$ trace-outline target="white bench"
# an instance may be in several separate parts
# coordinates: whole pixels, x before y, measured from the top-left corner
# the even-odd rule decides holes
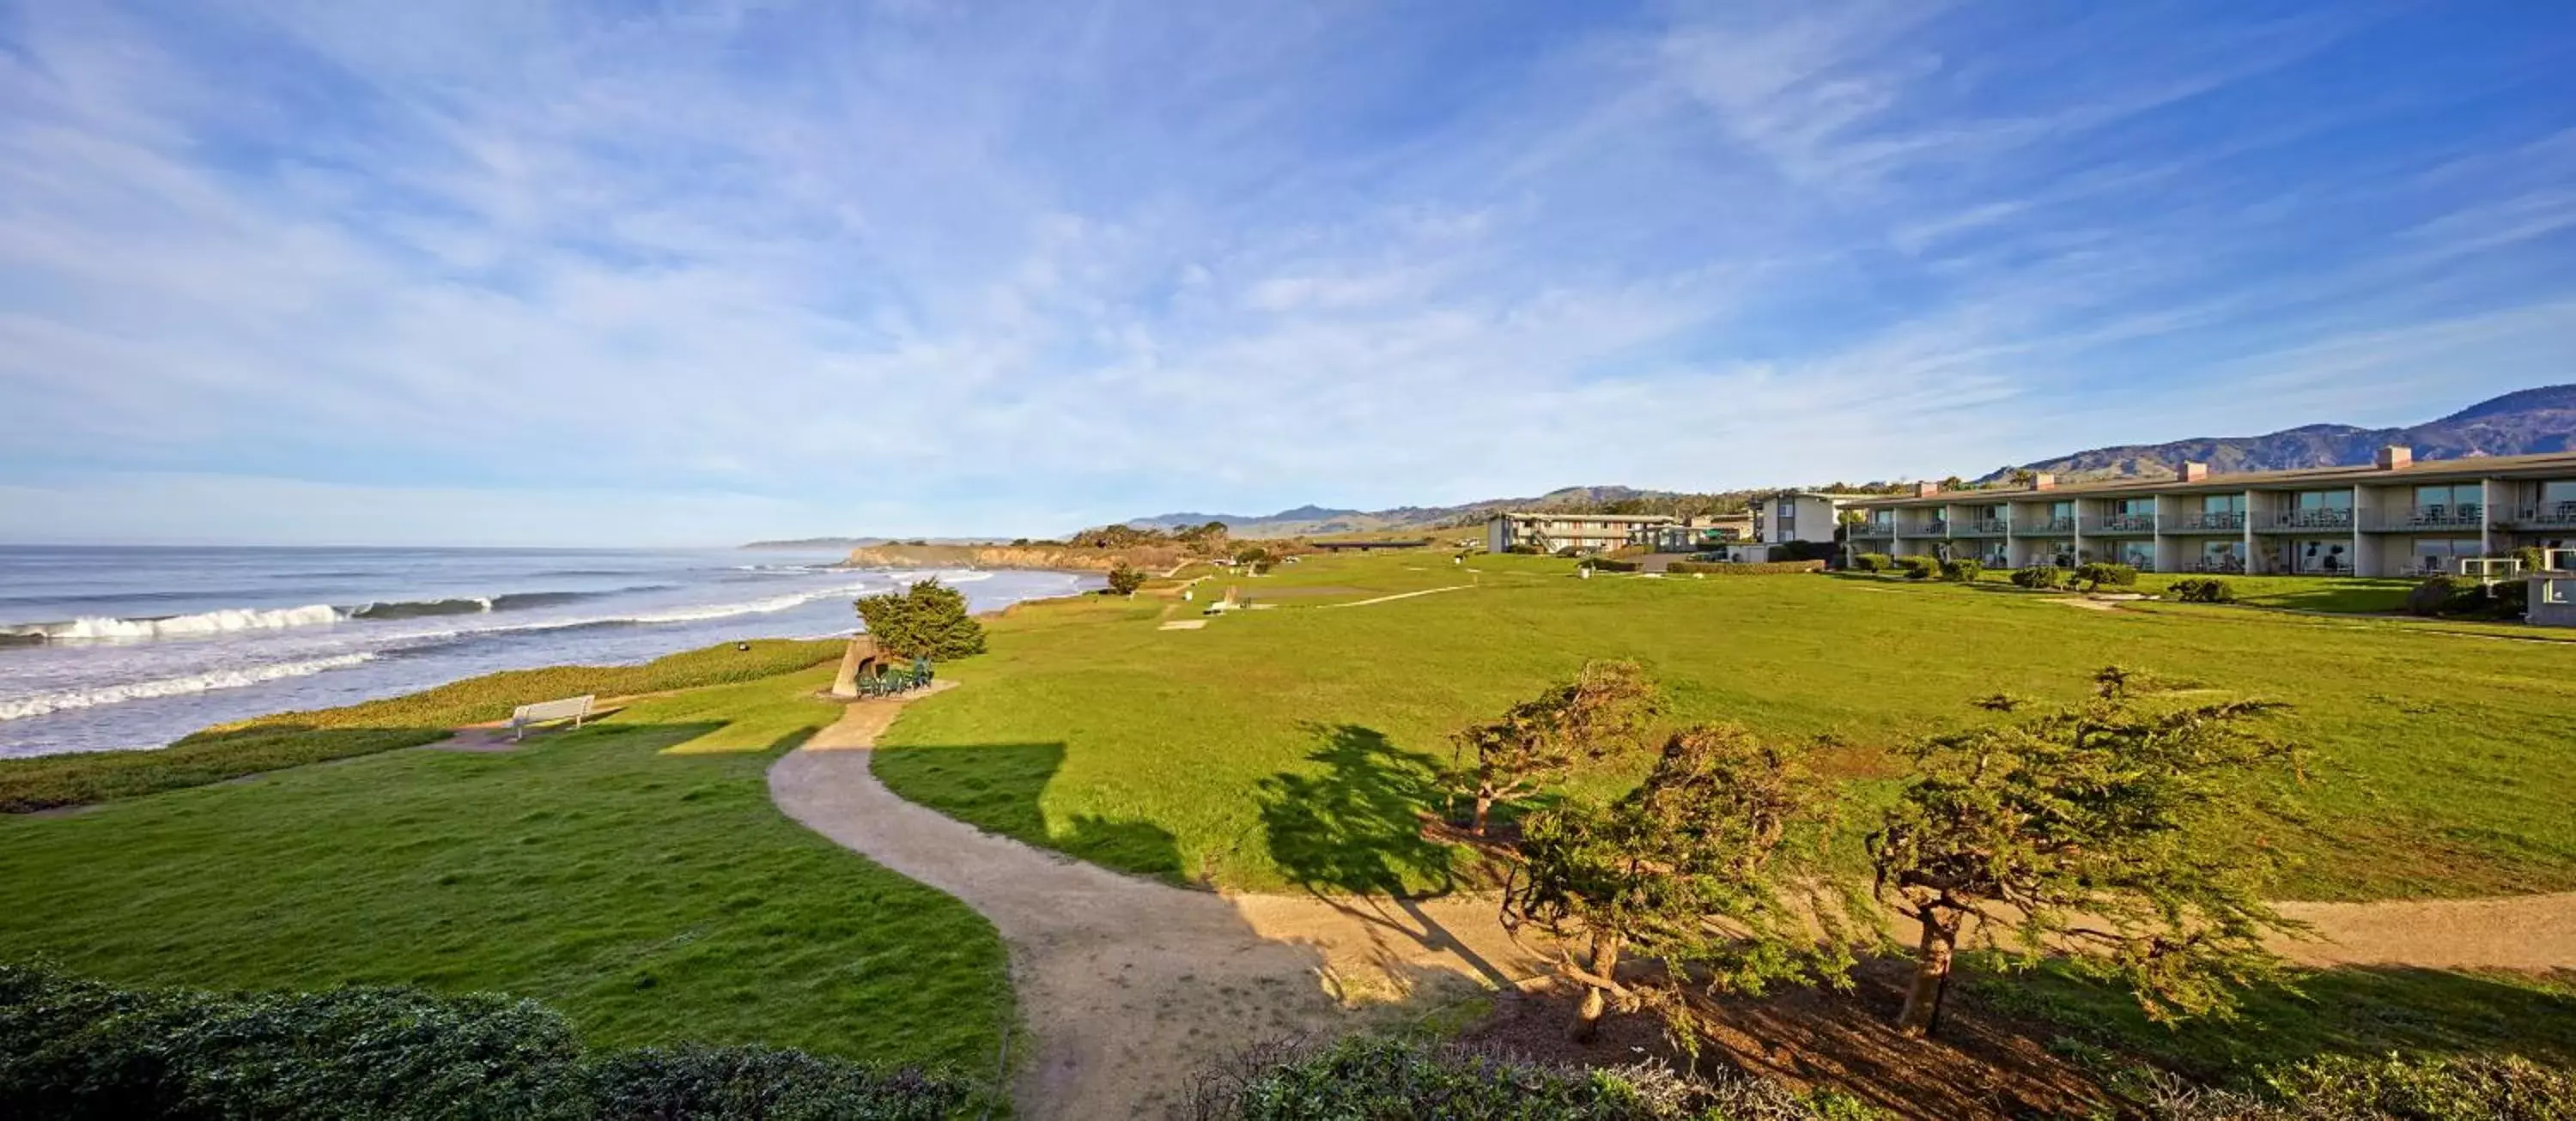
[[[546,721],[571,719],[575,728],[580,728],[582,720],[591,714],[595,698],[592,694],[576,697],[516,706],[509,721],[514,741],[519,740],[528,726]]]

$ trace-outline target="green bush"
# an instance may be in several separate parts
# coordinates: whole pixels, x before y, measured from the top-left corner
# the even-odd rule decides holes
[[[1605,1069],[1559,1066],[1457,1048],[1444,1048],[1392,1039],[1355,1037],[1320,1048],[1297,1045],[1269,1048],[1202,1075],[1182,1115],[1193,1121],[1321,1121],[1328,1118],[1377,1119],[1438,1118],[1442,1121],[1709,1121],[1728,1118],[1769,1121],[1873,1121],[1886,1115],[1846,1095],[1830,1092],[1801,1095],[1767,1079],[1737,1076],[1708,1081],[1686,1078],[1651,1064]]]
[[[2518,580],[2502,580],[2490,586],[2476,578],[2457,576],[2434,576],[2426,579],[2408,592],[2404,609],[2411,614],[2430,617],[2513,619],[2521,617],[2528,608],[2528,583]]]
[[[1828,560],[1835,555],[1835,546],[1830,543],[1794,540],[1771,545],[1766,551],[1766,560],[1773,563],[1797,562],[1815,560]]]
[[[1907,555],[1894,558],[1897,567],[1909,580],[1927,580],[1938,574],[1940,562],[1934,557],[1923,555]]]
[[[79,752],[0,761],[0,812],[27,812],[204,785],[252,774],[435,742],[457,727],[502,719],[517,705],[584,694],[613,697],[756,680],[808,668],[841,657],[843,641],[761,640],[742,650],[731,644],[671,655],[637,666],[564,666],[486,674],[411,694],[332,709],[277,714],[210,727],[160,750]]]
[[[887,593],[855,600],[856,611],[879,649],[900,657],[926,657],[946,662],[984,652],[986,641],[981,624],[970,616],[965,595],[932,579],[917,581],[907,591]]]
[[[1889,554],[1873,553],[1861,553],[1853,558],[1852,566],[1855,570],[1865,572],[1884,572],[1892,570],[1894,566],[1894,560]]]
[[[224,994],[177,989],[123,990],[67,975],[49,966],[0,965],[0,1099],[14,1117],[195,1119],[302,1118],[755,1119],[858,1118],[931,1121],[961,1108],[971,1091],[956,1081],[915,1071],[888,1072],[783,1050],[697,1047],[584,1055],[565,1019],[536,1002],[489,995],[445,997],[410,988],[349,988],[316,993]]]
[[[1825,571],[1825,562],[1820,560],[1808,561],[1744,563],[1682,561],[1670,562],[1667,572],[1676,574],[1769,575],[1815,573]]]
[[[1941,578],[1947,582],[1974,583],[1981,577],[1983,570],[1983,563],[1974,559],[1959,559],[1943,562],[1940,566]]]
[[[1122,596],[1131,595],[1143,586],[1147,578],[1143,571],[1122,563],[1113,568],[1107,575],[1107,590],[1110,594]]]
[[[2177,601],[2204,603],[2233,603],[2235,599],[2234,590],[2226,581],[2214,578],[2188,578],[2173,582],[2167,590]]]
[[[2097,591],[2106,586],[2128,587],[2137,584],[2138,570],[2130,565],[2105,562],[2088,562],[2074,569],[2073,578],[2076,582],[2086,585],[2087,589]]]
[[[2148,1084],[2145,1105],[2154,1121],[2560,1121],[2576,1117],[2576,1074],[2544,1067],[2513,1055],[2390,1055],[2374,1057],[2327,1055],[2261,1071],[2260,1084],[2249,1090],[2200,1087],[2165,1077]]]
[[[2009,578],[2015,586],[2030,589],[2054,589],[2064,586],[2066,579],[2065,570],[2050,565],[2033,565],[2014,570]]]
[[[1594,557],[1585,562],[1590,567],[1599,571],[1620,573],[1635,572],[1640,566],[1636,561],[1605,557]]]

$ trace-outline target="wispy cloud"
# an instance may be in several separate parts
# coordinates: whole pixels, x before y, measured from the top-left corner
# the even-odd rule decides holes
[[[2576,353],[2567,265],[2571,79],[2550,61],[2570,19],[2527,12],[2453,41],[2457,57],[2416,50],[2415,21],[2390,11],[2259,22],[2219,9],[2008,15],[1920,4],[1441,10],[1275,5],[0,3],[0,408],[6,533],[725,540],[755,533],[1039,531],[1170,508],[1459,500],[1577,482],[1703,487],[1948,472],[2177,430],[2407,417],[2545,373],[2535,356]],[[2370,381],[2372,416],[2319,415],[2321,386]],[[275,502],[306,500],[317,526],[267,519]],[[2342,75],[2366,69],[2370,96],[2341,96]]]

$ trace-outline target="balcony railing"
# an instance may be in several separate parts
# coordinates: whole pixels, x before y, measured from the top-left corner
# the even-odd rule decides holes
[[[1927,519],[1919,523],[1902,527],[1900,533],[1904,536],[1945,536],[1948,531],[1948,523],[1942,519]]]
[[[2245,574],[2247,570],[2245,558],[2236,556],[2220,557],[2195,557],[2186,570],[2198,573],[2225,574]]]
[[[1889,538],[1895,535],[1895,523],[1870,521],[1859,523],[1853,527],[1852,536],[1864,538]]]
[[[2127,533],[2152,534],[2155,529],[2155,516],[2151,514],[2135,513],[2107,515],[2086,520],[2085,532],[2092,533],[2121,534]]]
[[[2021,524],[2018,532],[2025,536],[2045,534],[2071,534],[2076,528],[2076,519],[2072,517],[2050,517],[2046,518],[2033,519]]]
[[[2001,536],[2010,532],[2010,520],[2003,518],[1964,519],[1954,526],[1954,535],[1986,536]]]
[[[2306,508],[2259,513],[2255,519],[2257,531],[2289,532],[2302,531],[2336,531],[2349,532],[2353,527],[2353,511],[2348,508]]]
[[[2576,528],[2576,501],[2563,501],[2554,503],[2521,507],[2513,511],[2512,520],[2518,526],[2526,528]]]
[[[2246,516],[2242,512],[2222,511],[2204,511],[2185,514],[2167,515],[2160,519],[2164,531],[2187,533],[2241,533],[2246,526]]]
[[[2365,528],[2383,531],[2459,530],[2480,529],[2486,522],[2486,509],[2479,504],[2463,503],[2452,505],[2430,505],[2374,511]]]

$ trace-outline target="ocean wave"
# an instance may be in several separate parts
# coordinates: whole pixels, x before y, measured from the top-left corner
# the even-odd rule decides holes
[[[58,691],[19,698],[0,699],[0,721],[28,718],[71,709],[80,709],[153,698],[175,696],[250,686],[285,678],[307,676],[366,663],[377,656],[372,653],[355,653],[346,655],[222,670],[180,677]]]
[[[344,617],[338,609],[324,603],[299,607],[272,609],[227,609],[188,615],[146,618],[84,617],[65,622],[33,624],[9,628],[6,633],[22,641],[77,641],[149,639],[202,636],[247,631],[280,629],[336,623]]]
[[[432,600],[374,602],[351,609],[348,618],[375,621],[383,621],[451,615],[487,613],[494,609],[494,599],[479,597],[461,597]]]

